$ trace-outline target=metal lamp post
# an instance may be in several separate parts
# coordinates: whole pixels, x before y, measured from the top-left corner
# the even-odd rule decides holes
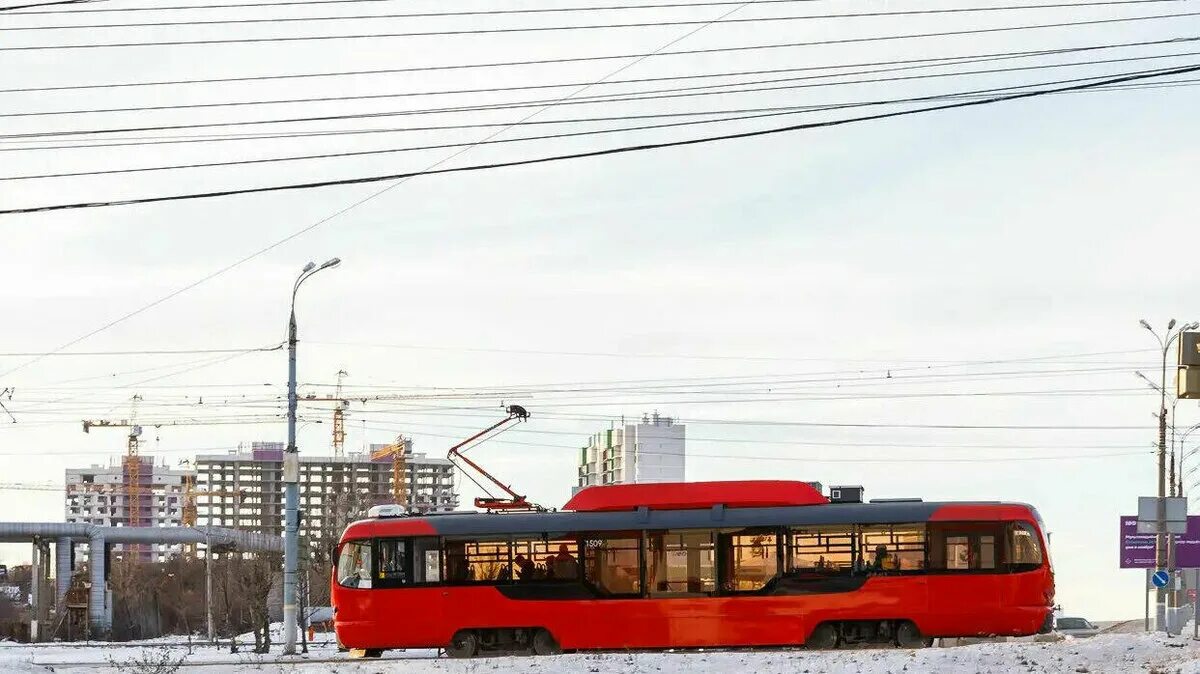
[[[1170,429],[1170,451],[1168,485],[1170,496],[1175,496],[1177,491],[1176,472],[1176,409],[1180,399],[1175,395],[1167,392],[1157,383],[1140,371],[1135,371],[1135,375],[1144,380],[1150,388],[1158,392],[1163,400],[1170,399],[1170,412],[1166,419],[1170,419],[1166,423]],[[1182,471],[1182,458],[1179,458],[1179,470]],[[1161,411],[1166,412],[1165,402]],[[1179,494],[1182,494],[1182,488],[1178,488]],[[1183,437],[1186,437],[1186,431]]]
[[[1167,361],[1171,346],[1182,331],[1196,329],[1197,323],[1189,323],[1176,330],[1176,320],[1172,318],[1167,325],[1166,332],[1160,336],[1145,319],[1141,320],[1140,325],[1155,337],[1161,349],[1161,376],[1157,389],[1160,394],[1157,473],[1158,481],[1158,496],[1156,518],[1156,567],[1162,569],[1168,566],[1169,550],[1169,540],[1165,533],[1166,525],[1166,499],[1167,492],[1166,448],[1167,411],[1166,407]],[[1169,594],[1166,588],[1157,588],[1156,593],[1156,624],[1166,631],[1168,627],[1167,622],[1167,603]]]
[[[298,450],[296,444],[296,413],[297,409],[296,378],[297,325],[295,311],[296,294],[303,282],[320,271],[340,265],[340,259],[335,257],[318,266],[311,262],[306,265],[294,283],[291,301],[288,330],[288,345],[289,349],[288,378],[287,444],[283,464],[283,477],[285,492],[285,532],[283,606],[284,638],[283,654],[296,654],[298,619],[297,594],[298,544],[299,513],[298,508],[299,495],[298,491],[299,473]]]

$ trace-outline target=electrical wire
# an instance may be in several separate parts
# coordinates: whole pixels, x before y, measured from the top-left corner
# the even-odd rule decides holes
[[[56,351],[63,350],[172,299],[198,286],[317,228],[383,195],[408,181],[410,176],[391,179],[390,184],[372,192],[325,216],[271,243],[149,303],[126,313],[56,348]],[[559,102],[585,92],[591,87],[610,79],[702,31],[708,27],[725,19],[755,1],[749,0],[728,11],[667,41],[651,52],[638,57],[609,72],[592,83],[567,94],[561,98]],[[458,150],[427,166],[425,171],[437,170],[440,166],[470,151],[470,147]],[[4,377],[38,362],[39,356],[0,373],[0,377]],[[553,104],[532,112],[514,123],[514,127],[533,118],[551,108]],[[481,139],[485,141],[490,140],[508,129],[503,128]]]
[[[640,9],[685,8],[711,6],[727,6],[744,4],[738,0],[696,0],[695,2],[677,3],[586,6],[572,6],[557,8],[531,8],[500,10],[480,10],[457,12],[428,12],[405,15],[411,17],[467,16],[543,13],[567,13],[583,11],[607,11]],[[362,2],[389,2],[395,0],[288,0],[279,2],[191,5],[81,9],[68,12],[56,11],[18,12],[17,15],[56,15],[90,13],[115,13],[221,9],[254,9],[283,6],[306,6],[333,4],[356,4]],[[754,5],[787,4],[802,2],[813,2],[819,0],[755,0]]]
[[[0,51],[29,51],[172,46],[209,46],[221,44],[254,44],[315,41],[370,39],[541,32],[602,29],[710,25],[705,19],[669,22],[532,27],[391,33],[285,36],[246,38],[226,38],[135,42],[52,44],[13,46],[0,46]],[[985,34],[1004,32],[1139,22],[1200,16],[1200,12],[1179,13],[1038,24],[1032,24],[913,34],[872,36],[852,38],[842,38],[796,43],[796,46],[818,46]],[[759,17],[729,20],[724,23],[801,20],[807,17]]]
[[[238,349],[230,348],[188,349],[152,349],[108,351],[72,352],[55,351],[49,352],[0,352],[0,357],[78,357],[121,356],[206,354],[227,353],[239,353],[277,351],[283,348],[283,343],[275,346],[243,348]]]
[[[1152,450],[1147,449],[1141,451],[1056,455],[1005,457],[1000,456],[978,457],[930,457],[852,458],[848,457],[824,458],[809,456],[783,456],[724,454],[705,454],[689,452],[686,457],[754,461],[801,461],[815,463],[881,463],[894,464],[917,463],[994,463],[1089,459],[1152,455]],[[495,444],[507,444],[538,447],[578,452],[580,447],[565,445],[559,445],[511,440],[495,440]],[[671,453],[638,450],[638,455],[657,456],[679,456]],[[422,432],[421,436],[455,439],[459,436]],[[381,427],[374,430],[389,430]]]
[[[687,442],[734,444],[825,447],[864,449],[931,449],[976,450],[1035,450],[1041,452],[1047,449],[1047,443],[1029,444],[933,443],[929,442],[913,443],[882,442],[878,441],[850,442],[807,440],[773,440],[740,436],[724,438],[700,437],[689,434],[685,437]],[[1114,444],[1066,444],[1055,442],[1053,446],[1057,449],[1116,450],[1129,450],[1142,449],[1146,445]],[[513,433],[524,434],[567,436],[579,439],[592,436],[595,432],[557,431],[553,430],[520,428]],[[400,423],[407,431],[411,428],[455,429],[470,430],[478,427],[466,425],[419,423],[405,421]],[[367,428],[379,430],[390,430],[367,424]],[[412,431],[420,434],[424,431]]]
[[[58,5],[79,4],[95,2],[99,0],[56,0],[49,2],[44,2],[31,4],[0,7],[0,12],[7,12],[14,10],[47,6]],[[35,14],[39,14],[44,12],[13,12],[12,15]],[[46,12],[44,13],[63,14],[67,12]]]
[[[11,26],[4,28],[10,31],[32,31],[51,30],[178,27],[257,24],[264,23],[276,24],[300,22],[400,19],[437,17],[474,16],[482,14],[529,13],[536,10],[492,10],[483,12],[404,13],[225,19],[61,25]],[[1088,0],[1080,2],[1064,2],[1045,4],[1004,5],[976,7],[957,7],[876,12],[831,13],[794,16],[773,16],[732,19],[728,23],[741,23],[913,16],[1055,9],[1074,9],[1094,7],[1169,3],[1182,4],[1193,0]],[[692,25],[703,22],[671,21],[579,26],[522,27],[418,33],[412,35],[448,35],[604,28],[656,27],[661,26]],[[556,12],[579,11],[596,11],[591,8],[559,8]]]
[[[336,77],[520,66],[584,62],[643,57],[649,54],[631,54],[497,62],[491,62],[398,68],[332,71],[251,76],[134,82],[116,82],[0,89],[0,93],[13,93],[200,84]],[[1200,37],[1193,36],[1153,40],[1051,49],[1001,52],[956,56],[931,57],[912,59],[809,66],[807,70],[821,70],[888,65],[893,65],[991,57],[1013,57],[1060,54],[1096,50],[1159,45],[1195,41]],[[797,46],[794,42],[781,44],[749,45],[656,53],[655,56],[672,56],[786,48]]]
[[[1192,51],[1057,63],[1045,63],[1007,67],[893,76],[879,78],[800,84],[786,87],[704,92],[700,90],[835,78],[974,63],[980,61],[968,60],[944,64],[924,64],[890,68],[698,85],[592,95],[573,99],[571,104],[586,104],[592,102],[621,102],[660,99],[654,95],[698,91],[697,95],[720,95],[730,93],[772,91],[784,89],[854,85],[1002,73],[1031,71],[1196,56],[1199,52]],[[3,112],[0,117],[38,117],[83,114],[138,112],[170,110],[367,100],[473,93],[494,93],[582,86],[587,83],[575,82],[476,89],[348,95],[283,99],[262,99],[116,108],[95,108],[45,111]],[[384,113],[367,113],[375,115],[414,115],[453,112],[466,112],[513,109],[544,104],[546,99],[536,100],[396,111]],[[612,81],[604,84],[609,85],[700,78],[719,78],[758,74],[753,71],[731,72]],[[767,72],[777,74],[809,70],[805,68],[775,69]]]
[[[401,180],[406,180],[418,176],[468,172],[533,165],[575,159],[590,158],[764,136],[845,125],[962,108],[982,106],[1063,92],[1084,90],[1108,85],[1200,71],[1200,64],[1182,67],[1127,75],[1059,88],[1036,90],[920,108],[741,132],[681,140],[650,143],[500,162],[423,170],[410,172],[276,185],[113,200],[66,203],[0,210],[0,215],[24,214],[62,210],[143,204],[238,195]]]

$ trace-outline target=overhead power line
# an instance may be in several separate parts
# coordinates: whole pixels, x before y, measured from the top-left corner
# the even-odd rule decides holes
[[[1080,91],[1110,85],[1200,71],[1200,65],[1129,74],[1070,86],[1036,90],[920,108],[741,132],[688,139],[626,146],[494,163],[430,169],[400,173],[258,187],[231,189],[106,201],[79,202],[0,210],[0,215],[153,203],[270,192],[410,179],[417,176],[467,172],[533,165],[575,159],[590,158],[748,138],[845,125],[962,108],[982,106],[1069,91]]]
[[[10,6],[0,7],[0,12],[7,12],[15,10],[48,6],[89,3],[99,1],[97,0],[54,0],[56,1]],[[63,14],[66,12],[12,12],[13,15],[32,14]]]
[[[916,103],[954,99],[1036,86],[1048,86],[1096,79],[1101,76],[1079,78],[916,97],[828,104],[820,106],[802,106],[786,111],[710,119],[682,121],[558,133],[488,140],[430,144],[425,145],[279,157],[260,158],[139,167],[10,176],[0,176],[0,181],[26,180],[125,174],[145,172],[267,164],[283,162],[368,156],[428,150],[539,141],[671,128],[716,124],[822,111]],[[545,104],[548,100],[513,105],[516,107],[533,107]],[[629,100],[646,100],[658,97],[648,96]],[[888,78],[889,81],[905,78]]]
[[[134,42],[53,44],[0,47],[0,51],[23,51],[167,46],[208,46],[220,44],[252,44],[315,41],[471,35],[654,27],[709,25],[710,21],[700,20],[666,22],[533,27],[413,32],[286,36],[247,38],[228,38]],[[914,34],[875,36],[821,40],[798,43],[794,46],[817,46],[984,34],[1005,32],[1161,20],[1200,16],[1200,11],[1168,14],[984,28]],[[759,17],[726,20],[721,23],[803,20],[810,17]]]
[[[128,312],[88,332],[57,347],[55,351],[64,350],[101,332],[149,310],[246,263],[341,216],[346,213],[383,195],[406,182],[410,178],[402,177],[381,188],[355,200],[347,205],[304,226],[275,241],[149,303]],[[667,41],[652,51],[625,63],[600,77],[596,81],[562,96],[561,101],[583,93],[593,86],[603,82],[678,44],[708,27],[727,18],[753,2],[749,0],[738,5],[701,25],[694,27]],[[425,171],[434,170],[469,151],[470,147],[458,150],[427,166]],[[1,373],[0,378],[25,368],[39,360],[35,357]],[[532,119],[553,106],[549,105],[523,117],[511,126],[517,126]],[[483,140],[489,140],[513,127],[507,127],[488,135]]]
[[[69,12],[55,11],[16,12],[20,15],[57,15],[91,13],[118,13],[221,9],[256,9],[285,6],[307,6],[334,4],[349,4],[383,2],[390,2],[396,0],[289,0],[278,2],[130,7],[115,7],[73,10]],[[698,0],[694,2],[679,3],[578,6],[497,10],[484,10],[453,12],[432,12],[408,14],[413,17],[469,16],[509,14],[564,13],[584,11],[603,11],[691,7],[743,5],[745,0]],[[820,1],[816,0],[754,0],[754,5],[786,4]],[[77,2],[85,0],[71,0]]]
[[[269,23],[320,22],[490,15],[539,12],[548,10],[489,10],[480,12],[449,12],[340,15],[227,19],[136,22],[95,24],[66,24],[5,27],[9,31],[34,31],[51,30],[205,26],[254,24]],[[732,19],[727,22],[764,22],[932,15],[1058,9],[1075,9],[1092,7],[1190,2],[1192,0],[1087,0],[1079,2],[1070,2],[972,7],[957,7],[876,12],[829,13],[792,16],[773,16]],[[620,28],[692,25],[703,21],[655,21],[645,22],[583,26],[520,27],[417,33],[412,35],[451,35],[607,28]],[[578,11],[596,11],[595,8],[581,8],[577,7],[552,10],[557,12]],[[644,5],[624,8],[629,9],[648,7]]]
[[[809,83],[808,81],[920,69],[966,65],[982,61],[1009,60],[1014,57],[1008,56],[958,60],[948,63],[918,64],[895,67],[825,73],[791,77],[738,81],[591,95],[573,99],[563,104],[584,105],[592,103],[623,102],[672,98],[661,94],[696,92],[688,95],[701,96],[852,85],[1043,70],[1188,57],[1200,53],[1192,51],[1057,63],[1043,63],[995,68],[887,76],[876,78]],[[262,99],[112,108],[89,108],[65,110],[2,112],[0,117],[36,117],[87,114],[141,112],[168,110],[370,100],[475,93],[492,93],[577,87],[587,83],[571,82],[486,88],[347,95],[280,99]],[[553,99],[534,100],[364,113],[377,117],[503,110],[542,105]],[[811,68],[802,67],[757,71],[738,71],[609,81],[605,85],[629,84],[668,81],[736,77],[745,75],[808,72]],[[784,86],[723,91],[729,88],[784,83],[797,83]],[[309,117],[274,121],[269,123],[327,120]]]
[[[22,93],[31,92],[203,84],[336,77],[507,67],[599,61],[646,57],[648,53],[527,60],[376,69],[351,70],[231,77],[127,82],[90,83],[71,85],[27,87],[0,89],[0,93]],[[974,59],[989,57],[1012,57],[1060,54],[1096,50],[1158,45],[1200,40],[1196,35],[1166,39],[1038,50],[999,52],[954,56],[931,57],[911,59],[808,66],[807,70],[822,70]],[[765,50],[796,47],[797,43],[749,45],[653,53],[654,56],[676,56],[754,50]]]
[[[172,349],[138,350],[101,351],[79,352],[54,351],[46,352],[0,352],[0,357],[77,357],[148,355],[167,355],[200,354],[266,352],[281,350],[284,345],[278,344],[273,346],[232,349],[227,348],[215,349]]]

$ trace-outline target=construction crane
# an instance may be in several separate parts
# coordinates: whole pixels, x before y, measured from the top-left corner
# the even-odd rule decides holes
[[[241,489],[235,491],[223,490],[196,490],[195,485],[195,474],[187,473],[183,476],[184,486],[184,497],[181,522],[183,526],[192,527],[196,525],[198,509],[196,499],[198,497],[231,497],[238,501],[244,498],[247,490]],[[192,461],[185,459],[180,462],[181,465],[190,466]]]
[[[411,440],[400,434],[394,443],[385,446],[373,451],[370,456],[371,460],[375,461],[391,457],[392,461],[392,482],[393,500],[396,505],[407,507],[408,500],[406,472],[406,454],[411,444]]]
[[[128,419],[104,419],[82,420],[83,431],[88,434],[92,428],[128,428],[126,455],[123,459],[123,474],[126,481],[124,490],[128,501],[128,509],[127,526],[140,526],[142,521],[141,506],[143,487],[140,451],[140,439],[144,429],[137,419],[139,403],[143,400],[142,396],[135,394],[131,399],[131,411]],[[235,422],[227,420],[195,418],[197,419],[155,420],[148,424],[156,428],[163,426],[185,426],[216,425]]]
[[[475,507],[487,510],[514,511],[545,511],[544,507],[529,502],[525,496],[517,494],[509,485],[505,485],[479,465],[463,455],[462,448],[490,433],[514,421],[521,422],[529,419],[529,412],[519,404],[506,407],[507,417],[450,448],[447,453],[447,459],[458,468],[488,496],[473,499]],[[464,470],[459,461],[467,465],[482,477],[507,494],[507,498],[492,496],[486,487]]]
[[[342,399],[343,378],[349,375],[345,370],[339,370],[337,374],[337,382],[334,397],[338,403],[333,412],[332,435],[333,454],[336,460],[344,457],[344,450],[345,432],[344,428],[345,412],[349,405],[347,400]]]
[[[123,459],[124,477],[126,481],[127,517],[127,526],[136,527],[141,525],[141,465],[139,451],[139,446],[142,428],[136,421],[138,404],[142,399],[139,393],[131,397],[131,410],[129,418],[117,421],[107,420],[83,420],[83,431],[88,434],[93,427],[123,427],[128,428],[126,455]]]

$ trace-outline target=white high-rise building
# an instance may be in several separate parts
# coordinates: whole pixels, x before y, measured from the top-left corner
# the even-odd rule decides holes
[[[582,447],[578,470],[578,483],[573,493],[587,486],[626,483],[665,482],[677,482],[685,480],[685,425],[675,423],[671,417],[661,416],[657,413],[644,415],[639,423],[629,423],[591,435],[588,446]]]

